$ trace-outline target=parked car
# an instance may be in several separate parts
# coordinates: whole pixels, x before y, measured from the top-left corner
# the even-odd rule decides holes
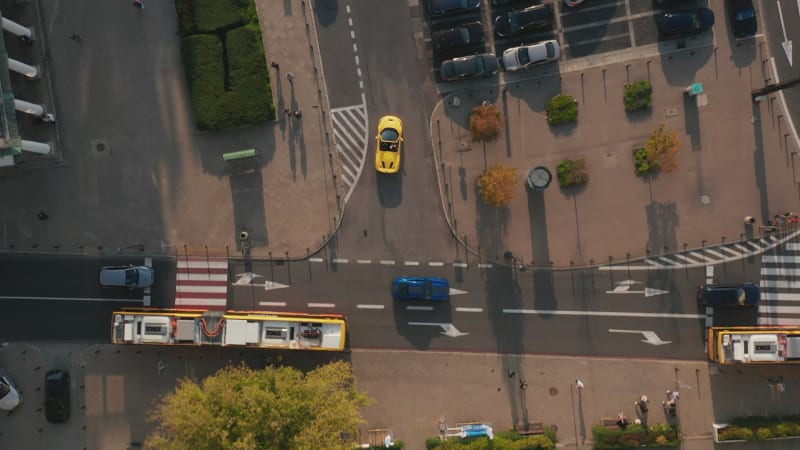
[[[734,37],[738,39],[747,38],[756,34],[757,30],[757,23],[753,0],[729,0],[727,1],[731,24],[733,31]]]
[[[495,32],[498,37],[507,37],[516,34],[520,34],[538,28],[551,26],[553,19],[553,15],[551,9],[546,5],[536,5],[519,10],[515,10],[496,17],[495,22]]]
[[[438,51],[448,50],[461,47],[469,47],[479,45],[485,43],[485,32],[483,26],[479,20],[461,25],[453,29],[439,31],[432,33],[433,48]]]
[[[403,128],[402,122],[398,117],[392,116],[384,116],[379,120],[378,129],[375,163],[377,171],[383,173],[395,173],[399,171],[401,159],[403,136],[402,138]]]
[[[711,29],[715,21],[713,12],[707,8],[697,8],[689,10],[684,10],[664,13],[658,22],[660,34],[667,36],[682,36],[700,33]]]
[[[541,42],[534,44],[506,49],[503,54],[503,62],[504,66],[507,71],[514,71],[523,69],[535,65],[555,61],[560,57],[560,49],[557,40],[550,40]]]
[[[150,287],[154,281],[154,271],[151,267],[130,265],[128,266],[108,266],[102,267],[99,276],[99,282],[101,286],[108,287],[115,287],[142,288]]]
[[[21,392],[11,380],[8,376],[0,376],[0,410],[11,411],[21,404],[23,400]]]
[[[480,0],[430,0],[430,15],[436,17],[447,15],[459,14],[479,10],[480,6]]]
[[[392,283],[392,295],[395,300],[417,300],[440,301],[445,301],[449,299],[449,281],[443,278],[431,277],[404,277],[396,277]]]
[[[479,54],[462,57],[460,57],[444,61],[441,66],[440,71],[441,76],[444,81],[453,81],[477,77],[490,77],[497,74],[499,65],[497,58],[494,54]]]
[[[45,376],[45,415],[47,420],[52,423],[62,423],[68,420],[71,408],[70,397],[70,376],[67,371],[59,370],[49,370]]]
[[[711,284],[699,286],[697,292],[697,299],[700,304],[706,306],[751,306],[758,305],[760,298],[760,291],[759,286],[753,283],[742,283],[740,284]]]

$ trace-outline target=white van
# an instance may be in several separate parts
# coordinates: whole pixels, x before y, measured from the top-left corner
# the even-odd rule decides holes
[[[7,376],[0,376],[0,410],[12,411],[12,410],[22,403],[23,398],[19,390]]]

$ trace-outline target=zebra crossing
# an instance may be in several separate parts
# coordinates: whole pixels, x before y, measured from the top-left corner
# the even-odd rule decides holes
[[[794,242],[788,242],[776,248],[774,253],[762,255],[760,287],[761,291],[761,300],[758,313],[758,325],[800,325],[800,243]]]
[[[367,152],[368,134],[368,119],[365,98],[362,93],[362,104],[331,109],[332,128],[335,136],[335,146],[339,163],[341,180],[345,189],[345,202],[348,200],[362,172]]]
[[[227,305],[228,277],[228,258],[221,258],[186,257],[177,259],[177,266],[175,308],[196,309],[225,310]]]

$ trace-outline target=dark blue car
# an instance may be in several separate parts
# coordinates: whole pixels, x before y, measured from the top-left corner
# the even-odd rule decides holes
[[[447,301],[449,298],[449,283],[446,279],[434,277],[396,277],[392,283],[392,295],[395,300],[417,300],[440,301]]]
[[[699,286],[697,292],[697,299],[700,304],[706,306],[753,306],[758,305],[760,298],[760,291],[759,286],[753,283],[742,283],[740,284],[711,284]]]
[[[715,21],[713,11],[707,8],[694,8],[696,9],[669,12],[662,15],[658,23],[660,32],[662,35],[675,37],[686,36],[703,32],[711,29]]]

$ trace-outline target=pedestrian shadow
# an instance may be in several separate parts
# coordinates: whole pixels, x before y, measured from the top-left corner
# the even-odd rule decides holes
[[[583,409],[582,394],[581,390],[577,390],[573,387],[571,387],[572,397],[573,416],[575,420],[575,430],[576,438],[580,437],[581,444],[585,443],[587,439],[586,423],[584,411]]]
[[[701,131],[699,121],[699,116],[698,97],[684,94],[683,96],[685,124],[685,133],[690,136],[692,150],[697,151],[701,150]]]
[[[674,251],[678,249],[676,235],[676,230],[680,223],[676,202],[659,202],[651,201],[645,208],[648,227],[648,235],[647,254]]]

